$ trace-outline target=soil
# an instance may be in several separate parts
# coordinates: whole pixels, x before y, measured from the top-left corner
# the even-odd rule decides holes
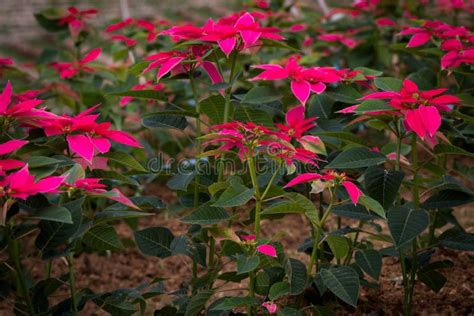
[[[124,251],[105,254],[82,254],[75,259],[75,269],[76,281],[78,289],[87,287],[96,292],[105,292],[119,288],[134,287],[143,282],[150,281],[157,277],[166,278],[165,285],[167,293],[176,290],[191,274],[191,264],[187,257],[181,256],[162,259],[144,256],[131,246]],[[432,260],[449,259],[454,262],[454,268],[442,270],[448,281],[439,293],[435,293],[420,283],[416,284],[414,298],[414,314],[419,315],[474,315],[474,255],[464,252],[456,252],[438,248]],[[394,258],[385,258],[378,289],[362,288],[357,309],[353,310],[344,309],[340,314],[367,315],[400,315],[402,310],[403,291],[399,261]],[[262,231],[264,236],[273,236],[280,241],[290,256],[308,262],[308,256],[297,251],[298,246],[309,236],[309,224],[303,216],[292,215],[280,220],[262,221]],[[140,220],[139,227],[166,226],[176,235],[185,232],[188,226],[179,222],[179,220],[163,213]],[[163,295],[147,301],[147,315],[162,307],[171,301],[170,297]],[[27,260],[23,263],[31,269],[32,275],[36,278],[42,277],[45,267],[43,262]],[[176,198],[174,194],[161,185],[148,189],[157,193],[166,202],[172,201]],[[107,313],[103,311],[92,302],[88,302],[80,315],[106,315]],[[58,259],[53,263],[52,276],[59,276],[67,272],[66,262]],[[12,315],[14,304],[12,298],[0,302],[0,315]],[[68,297],[68,287],[65,285],[53,295],[51,303],[57,303]],[[133,230],[123,223],[116,226],[120,236],[125,239],[131,239]],[[246,283],[236,285],[232,283],[220,296],[243,292],[238,289],[245,288]],[[351,222],[343,222],[344,225]]]

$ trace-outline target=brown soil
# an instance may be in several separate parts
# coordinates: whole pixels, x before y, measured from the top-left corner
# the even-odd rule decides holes
[[[107,255],[91,254],[83,254],[75,259],[75,269],[77,288],[87,287],[96,292],[105,292],[119,288],[134,287],[141,283],[157,277],[166,278],[165,285],[167,293],[176,290],[191,274],[190,260],[183,256],[160,259],[141,255],[136,249],[128,248],[124,251]],[[449,281],[439,293],[435,293],[422,284],[417,284],[414,297],[414,313],[418,315],[474,315],[474,258],[472,254],[439,249],[432,260],[449,259],[454,262],[454,268],[442,271]],[[385,258],[378,289],[362,288],[357,311],[344,310],[343,314],[400,315],[403,297],[399,262],[393,258]],[[276,221],[263,221],[262,226],[263,235],[280,240],[290,256],[307,262],[307,255],[297,252],[297,248],[309,234],[309,225],[305,217],[292,215]],[[170,218],[164,213],[141,220],[140,227],[161,226],[168,227],[176,235],[184,233],[188,227],[174,218]],[[163,295],[148,301],[147,314],[152,314],[153,310],[160,308],[171,301],[170,297]],[[31,268],[32,275],[38,278],[42,277],[45,268],[42,261],[29,261],[24,264]],[[174,194],[161,186],[149,188],[167,202],[175,199]],[[12,297],[0,303],[0,315],[12,315],[14,303]],[[81,315],[107,315],[93,303],[89,301]],[[59,276],[67,271],[66,263],[59,259],[54,261],[52,276]],[[132,230],[126,225],[122,223],[117,226],[119,234],[125,239],[132,239]],[[58,302],[68,297],[68,288],[65,284],[52,298],[52,302]],[[220,296],[232,294],[228,290],[236,289],[235,293],[243,293],[239,289],[245,288],[246,284],[230,284]],[[229,270],[233,267],[225,267]]]

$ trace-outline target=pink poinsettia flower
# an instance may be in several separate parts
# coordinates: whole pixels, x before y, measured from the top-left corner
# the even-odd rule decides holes
[[[172,40],[176,42],[180,41],[197,40],[203,36],[204,36],[204,32],[202,27],[198,27],[194,25],[190,24],[187,24],[179,26],[174,26],[170,28],[159,33],[159,35],[165,35],[170,36]]]
[[[266,302],[262,303],[262,307],[263,307],[267,310],[269,314],[273,314],[277,313],[278,309],[277,305],[274,302],[270,301],[264,301]]]
[[[316,126],[314,122],[316,119],[316,117],[305,119],[305,106],[298,106],[289,110],[286,114],[286,124],[275,124],[280,129],[281,135],[287,141],[291,140],[292,138],[301,139],[304,133],[308,130]]]
[[[98,13],[97,9],[80,10],[75,7],[69,7],[67,10],[67,15],[63,17],[58,21],[59,25],[65,25],[67,24],[71,33],[76,38],[85,27],[86,25],[85,21],[90,18],[94,17]]]
[[[258,246],[257,245],[256,250],[259,252],[265,255],[272,257],[277,257],[277,252],[275,247],[269,244],[262,244]]]
[[[351,180],[350,178],[345,175],[345,173],[340,173],[333,171],[326,171],[323,175],[316,173],[306,173],[299,175],[293,179],[286,185],[283,187],[286,188],[291,187],[302,183],[306,183],[316,181],[323,181],[330,182],[334,185],[335,184],[342,185],[346,190],[350,198],[355,206],[358,202],[359,198],[363,193]]]
[[[139,84],[132,87],[131,90],[135,91],[144,90],[150,89],[151,90],[159,91],[164,89],[165,85],[162,83],[155,84],[150,80],[143,84]],[[125,106],[135,98],[129,96],[121,97],[120,102],[119,101],[120,106]]]
[[[62,184],[64,177],[62,176],[58,176],[46,177],[36,182],[34,176],[29,173],[28,165],[26,164],[23,168],[16,172],[10,174],[0,181],[0,196],[5,196],[13,198],[25,199],[30,196],[40,193],[52,193],[57,192],[58,187]]]
[[[115,201],[123,204],[135,209],[140,209],[136,205],[119,190],[115,188],[110,191],[107,191],[107,185],[100,183],[101,179],[97,178],[81,178],[83,179],[78,179],[72,184],[66,185],[71,188],[74,188],[85,191],[93,195],[103,196]]]
[[[318,39],[322,41],[334,43],[341,43],[347,47],[351,49],[352,49],[356,47],[361,43],[359,41],[351,37],[355,34],[355,31],[348,31],[350,32],[342,33],[330,33],[322,34],[318,36]]]
[[[229,25],[222,19],[216,23],[212,20],[209,20],[203,28],[204,35],[199,40],[217,43],[223,53],[227,56],[235,49],[246,49],[253,46],[261,38],[280,40],[284,38],[278,34],[281,30],[274,28],[262,27],[254,18],[250,13],[246,12],[241,15],[233,25]],[[236,47],[240,39],[242,42],[242,47]]]
[[[401,115],[405,115],[404,124],[407,129],[414,132],[422,139],[427,138],[431,139],[438,130],[441,124],[441,117],[439,111],[451,111],[450,105],[455,105],[459,103],[460,99],[454,95],[442,94],[448,89],[442,88],[425,91],[420,91],[417,85],[409,79],[405,79],[402,84],[402,89],[398,92],[376,92],[365,96],[360,100],[377,99],[387,99],[389,105],[400,111]]]
[[[128,36],[123,35],[119,34],[121,35],[112,35],[111,38],[112,41],[121,42],[125,44],[126,46],[130,47],[135,46],[138,42],[138,41],[132,38],[126,37]]]
[[[9,66],[14,64],[13,59],[11,58],[0,58],[0,66]]]
[[[378,27],[393,27],[393,28],[397,27],[397,25],[392,19],[385,17],[381,18],[377,18],[375,22]]]
[[[99,114],[90,114],[99,106],[95,106],[73,117],[65,115],[57,117],[44,123],[43,128],[47,136],[52,136],[64,134],[71,152],[76,154],[80,157],[91,163],[96,153],[107,153],[110,149],[111,145],[110,141],[114,141],[128,146],[140,148],[142,147],[136,139],[127,133],[120,131],[110,129],[110,122],[96,123]]]
[[[136,27],[140,29],[144,30],[148,33],[147,36],[147,41],[152,42],[157,37],[158,33],[157,28],[155,24],[149,21],[140,19],[141,20],[134,19],[132,18],[128,18],[124,20],[114,24],[108,26],[104,31],[106,33],[111,33],[129,27]],[[136,40],[125,36],[126,35],[114,35],[110,38],[114,39],[114,37],[119,40],[123,38],[123,42],[129,46],[134,46],[137,42]],[[164,25],[169,23],[163,20],[158,23]]]
[[[68,62],[56,62],[51,64],[59,73],[62,79],[70,78],[74,76],[81,71],[88,72],[93,72],[94,69],[86,65],[96,60],[100,55],[103,49],[99,48],[96,48],[87,53],[83,58],[78,61],[70,63]]]
[[[459,67],[462,64],[474,64],[474,47],[470,47],[466,45],[460,40],[455,38],[443,41],[440,46],[440,49],[447,52],[441,59],[441,65],[442,69]]]
[[[419,27],[408,27],[398,34],[401,35],[412,35],[406,47],[417,47],[423,45],[432,39],[438,37],[443,36],[442,34],[443,32],[451,29],[451,27],[445,23],[440,21],[426,21]]]
[[[380,0],[354,0],[352,6],[357,9],[363,11],[374,11],[377,7],[380,2]]]
[[[291,90],[295,97],[300,101],[302,105],[305,105],[312,91],[319,94],[325,91],[326,87],[325,83],[337,82],[339,78],[332,68],[313,67],[308,69],[299,65],[297,56],[291,56],[284,67],[276,64],[265,64],[252,66],[253,68],[265,70],[263,72],[249,80],[274,80],[291,79]]]
[[[162,52],[146,57],[145,60],[151,61],[148,67],[142,72],[146,73],[158,67],[157,78],[159,80],[168,73],[175,75],[188,72],[201,67],[207,72],[213,84],[222,82],[223,80],[215,64],[211,62],[202,60],[202,56],[207,52],[208,48],[207,46],[193,46],[188,48],[187,52],[176,51]],[[193,61],[193,63],[188,63],[184,64],[184,61]]]
[[[252,234],[250,235],[240,235],[240,238],[245,241],[254,241],[256,238],[256,236]]]

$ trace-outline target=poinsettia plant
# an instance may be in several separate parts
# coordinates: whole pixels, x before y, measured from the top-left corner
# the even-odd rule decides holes
[[[105,22],[96,8],[51,9],[34,15],[42,28],[57,34],[57,47],[45,47],[33,68],[20,63],[14,56],[0,59],[0,155],[1,247],[5,257],[0,274],[6,297],[17,314],[80,314],[91,301],[109,314],[202,315],[266,314],[305,315],[352,312],[357,309],[361,290],[378,286],[385,257],[399,262],[405,315],[413,314],[415,283],[422,283],[437,293],[447,281],[439,270],[453,266],[452,260],[435,261],[433,253],[440,248],[474,251],[474,238],[453,215],[456,207],[472,203],[472,129],[474,37],[470,15],[474,11],[470,1],[408,1],[400,6],[389,1],[357,0],[347,7],[331,8],[322,0],[318,8],[285,1],[243,1],[242,11],[199,22],[132,17]],[[144,255],[159,258],[180,257],[190,268],[177,289],[166,284],[167,272],[146,281],[133,287],[102,292],[77,287],[74,260],[91,252],[103,254],[122,251],[129,246]],[[267,228],[274,223],[283,227],[297,215],[305,225],[299,233],[308,233],[299,249],[290,249],[278,234]],[[148,224],[152,216],[174,217],[186,227],[185,232]],[[176,194],[166,206],[160,195],[149,195],[147,187],[157,182]],[[117,223],[125,223],[133,232],[133,241],[117,233]],[[156,310],[146,301],[153,298],[169,304]],[[45,268],[41,275],[30,273],[38,260]],[[58,276],[55,265],[65,262],[68,272]],[[54,295],[67,285],[67,297],[58,301]]]

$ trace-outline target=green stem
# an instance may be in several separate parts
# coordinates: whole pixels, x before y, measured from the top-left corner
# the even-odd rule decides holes
[[[74,271],[73,262],[73,254],[71,253],[66,257],[68,265],[69,282],[71,297],[71,303],[73,310],[73,315],[77,315],[78,314],[77,305],[77,301],[76,288]]]
[[[360,228],[361,230],[365,222],[361,221],[360,221],[358,226],[359,230],[355,233],[354,238],[352,242],[352,246],[349,252],[344,261],[344,265],[348,265],[350,262],[352,258],[354,251],[354,249],[358,240],[360,233]]]
[[[20,254],[21,254],[19,241],[10,237],[8,249],[10,257],[14,263],[15,268],[16,280],[18,289],[26,304],[30,315],[34,315],[36,314],[33,306],[28,287],[21,263],[21,259]],[[8,230],[7,233],[9,235],[12,233]]]
[[[264,200],[270,189],[276,177],[279,173],[281,169],[282,165],[282,163],[280,163],[278,167],[272,176],[263,193],[261,196],[261,200]]]
[[[227,123],[229,119],[229,116],[231,100],[232,85],[226,89],[225,94],[225,103],[223,117],[223,123]],[[238,53],[234,51],[232,54],[231,68],[228,82],[231,83],[235,74],[235,69],[237,58]],[[224,176],[224,171],[225,153],[223,153],[220,160],[221,162],[218,167],[218,181],[222,181]]]
[[[402,272],[402,276],[404,291],[403,311],[405,316],[409,316],[409,309],[410,311],[408,298],[409,290],[409,282],[406,269],[405,258],[403,251],[403,249],[399,249],[399,258]]]
[[[199,171],[201,155],[201,129],[200,110],[200,106],[197,95],[195,82],[194,77],[194,70],[190,74],[190,81],[194,100],[195,104],[195,111],[197,116],[196,119],[196,156],[195,169],[196,173],[194,181],[195,182],[194,193],[194,208],[197,208],[199,204],[199,188],[200,178]]]
[[[254,233],[256,237],[256,240],[258,240],[260,235],[260,214],[262,201],[262,197],[260,193],[260,190],[258,185],[257,176],[255,165],[255,162],[253,156],[250,156],[247,161],[253,187],[255,190],[255,198],[256,202],[255,209],[254,229]],[[253,149],[250,150],[250,151],[252,155]]]
[[[419,206],[419,198],[418,177],[418,162],[417,141],[417,137],[415,133],[413,133],[412,138],[412,165],[414,174],[413,177],[413,184],[412,197],[416,208],[420,207]]]
[[[437,208],[434,212],[433,219],[429,229],[428,246],[431,246],[433,243],[435,236],[436,223],[437,221],[438,216],[438,212]]]
[[[49,279],[51,277],[52,269],[52,259],[48,260],[45,273],[47,279]]]
[[[211,235],[210,239],[210,243],[209,258],[209,269],[212,269],[214,266],[215,248],[215,240]]]
[[[255,275],[254,271],[253,271],[249,273],[249,286],[248,284],[249,296],[251,297],[255,297],[254,286],[255,288]],[[251,316],[253,316],[253,304],[251,304],[247,306],[248,315]]]

